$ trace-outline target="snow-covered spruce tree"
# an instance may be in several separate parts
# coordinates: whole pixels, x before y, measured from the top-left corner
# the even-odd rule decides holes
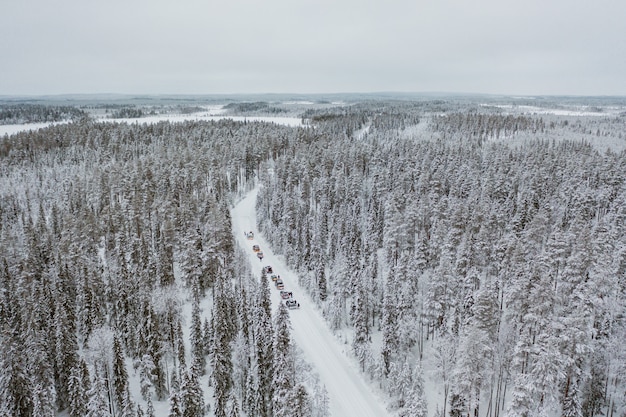
[[[191,367],[188,371],[184,373],[180,391],[180,397],[182,401],[182,417],[196,417],[204,415],[204,403],[203,392],[200,386],[195,368]]]
[[[306,388],[303,384],[298,384],[294,387],[293,394],[293,402],[292,411],[290,415],[294,417],[308,417],[313,415],[313,405],[309,394]]]
[[[325,269],[325,262],[319,262],[315,267],[315,271],[317,282],[319,299],[324,302],[327,298],[328,285],[327,283]]]
[[[239,406],[238,401],[236,397],[232,395],[231,394],[228,403],[228,410],[226,416],[227,417],[240,417],[241,415]]]
[[[176,333],[175,337],[176,339],[176,357],[178,360],[178,365],[179,369],[185,369],[186,365],[185,354],[185,346],[183,336],[182,325],[179,319],[176,326]]]
[[[368,313],[367,309],[368,303],[368,299],[364,283],[361,282],[357,284],[358,291],[354,304],[354,311],[352,319],[355,331],[352,346],[354,352],[361,367],[361,371],[364,372],[365,370],[367,360],[371,353],[370,350],[370,346],[368,320]]]
[[[27,416],[32,415],[33,405],[33,401],[31,392],[32,388],[28,377],[27,366],[26,352],[23,348],[22,335],[17,331],[12,331],[11,327],[20,324],[21,320],[18,312],[9,311],[7,315],[11,316],[10,325],[4,324],[2,331],[2,337],[0,337],[0,344],[3,354],[0,358],[0,364],[3,370],[0,374],[0,410],[4,415]]]
[[[295,383],[295,374],[296,370],[293,356],[292,345],[290,334],[290,325],[289,312],[284,303],[280,303],[275,321],[274,354],[274,373],[272,381],[273,391],[272,401],[273,405],[273,415],[276,417],[285,417],[293,415],[293,399]]]
[[[196,375],[200,376],[205,374],[206,370],[206,361],[201,324],[199,301],[198,297],[194,296],[193,298],[192,313],[190,331],[191,354],[192,356],[191,363],[191,367],[195,369]]]
[[[231,312],[231,307],[234,302],[226,293],[224,286],[224,278],[221,278],[216,281],[214,290],[213,319],[214,326],[212,339],[213,345],[210,350],[211,354],[210,363],[211,361],[212,372],[210,377],[214,388],[215,412],[215,417],[226,417],[228,401],[233,384],[232,373],[233,369],[231,348],[232,328],[232,318],[237,316]]]
[[[163,343],[158,317],[151,303],[147,300],[143,302],[142,314],[143,318],[139,333],[141,338],[137,343],[141,361],[146,366],[151,369],[145,375],[154,388],[156,396],[159,400],[166,398],[167,394],[165,373],[162,367]],[[144,381],[144,384],[149,381]]]
[[[70,417],[82,417],[86,415],[89,398],[87,394],[91,387],[88,369],[85,361],[80,357],[78,361],[70,371],[70,378],[68,384],[68,410]]]
[[[129,403],[128,382],[128,375],[125,363],[125,359],[119,338],[115,335],[113,338],[113,382],[115,401],[118,410],[123,411],[133,406]]]
[[[419,363],[415,366],[411,380],[411,385],[404,408],[400,411],[399,416],[404,417],[427,417],[428,413],[424,387],[423,371],[421,366]]]
[[[273,415],[271,410],[274,388],[272,383],[274,372],[274,350],[273,346],[274,334],[274,330],[271,317],[271,307],[269,295],[269,284],[266,276],[262,274],[257,296],[257,303],[254,316],[257,366],[258,378],[258,390],[259,394],[257,397],[258,402],[256,406],[259,410],[260,417],[270,417]]]
[[[86,417],[109,417],[112,415],[112,411],[110,407],[111,404],[107,398],[109,394],[107,389],[106,382],[102,375],[102,371],[96,367],[90,390],[87,391],[88,400]]]
[[[65,409],[68,405],[69,390],[68,386],[71,371],[74,367],[78,359],[78,345],[74,312],[70,307],[73,303],[69,298],[69,294],[65,293],[63,286],[70,278],[66,267],[60,271],[57,282],[57,291],[55,306],[55,319],[56,333],[55,356],[57,403],[59,409]]]
[[[175,371],[172,376],[169,398],[169,410],[168,417],[183,417],[183,405],[181,401],[180,392],[180,386],[177,379]]]
[[[383,341],[381,349],[381,353],[385,377],[389,374],[391,362],[394,356],[398,354],[398,329],[397,294],[396,295],[397,286],[395,274],[393,270],[389,273],[384,291],[385,291],[382,314],[382,325]]]
[[[135,362],[133,366],[138,369],[140,381],[140,390],[142,398],[145,400],[152,397],[153,391],[153,384],[151,379],[155,366],[150,355],[144,355],[140,360]]]

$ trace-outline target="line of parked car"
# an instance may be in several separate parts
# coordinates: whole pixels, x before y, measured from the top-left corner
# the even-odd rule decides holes
[[[271,265],[266,265],[263,269],[265,274],[269,275],[275,286],[280,292],[281,299],[285,301],[285,305],[290,309],[297,309],[301,307],[298,301],[294,299],[293,292],[285,290],[285,286],[283,281],[280,276],[275,273]],[[262,261],[263,257],[263,253],[260,248],[259,244],[253,244],[252,249],[256,254],[258,258]],[[254,233],[251,231],[246,233],[247,240],[254,240]]]

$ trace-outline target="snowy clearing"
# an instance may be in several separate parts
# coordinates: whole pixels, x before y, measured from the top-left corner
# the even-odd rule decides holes
[[[350,346],[340,344],[332,334],[318,310],[310,299],[299,286],[297,276],[286,267],[280,256],[275,256],[265,239],[256,231],[256,220],[255,205],[258,187],[236,205],[232,212],[233,231],[238,242],[249,254],[249,259],[254,271],[259,275],[263,266],[271,265],[275,274],[279,274],[285,285],[285,289],[294,293],[294,298],[300,302],[300,309],[291,310],[292,336],[299,347],[304,353],[307,361],[313,365],[329,394],[331,415],[338,417],[379,417],[390,416],[384,405],[384,401],[366,384],[355,363],[346,353]],[[272,302],[274,312],[281,301],[280,292],[272,287]],[[255,244],[260,245],[265,257],[259,262],[251,247]],[[244,234],[252,230],[255,234],[254,240],[248,240]]]
[[[63,121],[59,122],[48,122],[38,123],[20,124],[0,125],[0,137],[7,135],[12,135],[20,132],[27,131],[34,131],[40,129],[46,128],[54,125],[68,123],[68,121]]]

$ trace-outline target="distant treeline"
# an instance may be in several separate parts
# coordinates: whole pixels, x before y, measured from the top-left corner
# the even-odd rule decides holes
[[[82,109],[70,106],[50,106],[34,104],[12,104],[10,105],[0,105],[0,125],[45,122],[53,122],[65,120],[75,120],[85,116],[86,114]]]
[[[233,111],[237,113],[263,112],[264,113],[283,113],[287,110],[277,107],[271,106],[266,102],[240,102],[238,103],[230,103],[224,106],[225,109]]]

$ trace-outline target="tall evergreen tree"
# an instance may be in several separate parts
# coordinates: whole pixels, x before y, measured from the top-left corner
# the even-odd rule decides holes
[[[88,369],[84,360],[81,357],[71,370],[68,386],[68,409],[70,417],[82,417],[86,415],[89,398],[87,394],[91,387]]]
[[[200,376],[205,374],[206,370],[206,363],[205,350],[203,340],[199,304],[199,300],[194,296],[190,332],[190,336],[192,360],[191,366],[195,369],[196,374]]]
[[[119,338],[115,334],[113,341],[113,383],[115,398],[115,402],[118,410],[123,410],[129,407],[128,401],[129,397],[128,388],[128,374],[126,368],[124,356]]]
[[[274,358],[273,393],[272,399],[273,407],[273,415],[276,417],[286,417],[292,415],[292,401],[294,396],[295,378],[295,362],[293,356],[290,332],[291,323],[290,325],[289,312],[284,303],[280,303],[276,317],[275,327],[274,350]]]
[[[183,417],[196,417],[204,415],[204,402],[203,393],[198,380],[195,369],[192,367],[184,375],[181,387],[181,393],[180,393],[182,401]]]
[[[271,318],[271,305],[269,297],[269,285],[267,281],[267,277],[262,278],[260,284],[257,302],[258,304],[255,313],[255,334],[258,381],[258,388],[257,405],[260,417],[272,417],[272,413],[271,408],[274,388],[272,383],[274,372],[274,351],[273,347],[274,331]]]

